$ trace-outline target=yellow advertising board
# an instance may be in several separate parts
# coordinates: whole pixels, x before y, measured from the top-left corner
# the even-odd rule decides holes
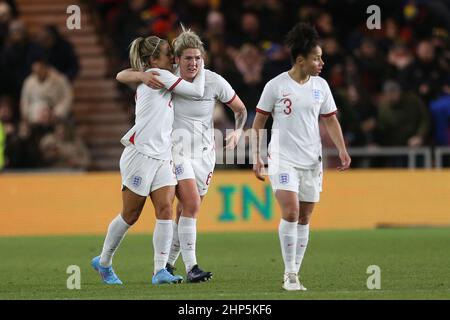
[[[418,225],[443,226],[450,226],[450,170],[433,171],[429,170],[416,171],[404,170],[351,170],[347,172],[326,171],[324,178],[324,190],[314,212],[311,224],[311,229],[350,229],[373,228],[382,224],[387,225],[414,226]],[[84,174],[8,174],[0,175],[0,236],[31,235],[81,234],[104,234],[110,221],[121,211],[120,173],[86,173]],[[269,181],[261,182],[254,177],[251,171],[217,171],[213,176],[210,189],[202,204],[198,224],[198,232],[257,231],[277,231],[280,216],[280,211],[273,195]],[[153,208],[149,199],[139,221],[129,232],[152,232],[155,218]]]

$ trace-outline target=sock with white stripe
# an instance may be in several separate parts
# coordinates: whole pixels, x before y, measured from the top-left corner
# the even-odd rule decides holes
[[[300,272],[300,270],[302,262],[307,246],[309,238],[309,224],[304,225],[298,224],[297,227],[297,240],[296,253],[295,262],[298,275]]]
[[[171,247],[168,260],[168,263],[174,266],[179,256],[181,251],[180,246],[180,244],[178,232],[178,225],[175,220],[174,222],[173,220],[173,235]]]
[[[296,245],[297,239],[297,221],[293,222],[289,222],[281,218],[279,226],[279,236],[281,247],[282,254],[285,267],[285,273],[296,273],[297,271],[295,264]]]
[[[181,216],[179,220],[178,229],[179,240],[180,244],[182,257],[186,268],[186,272],[189,272],[193,266],[197,265],[196,254],[196,234],[197,236],[196,227],[196,220],[198,219],[186,217]]]
[[[162,220],[156,219],[156,221],[153,235],[154,257],[154,274],[155,274],[162,269],[164,269],[168,260],[168,257],[171,245],[173,232],[172,220]]]
[[[131,227],[124,220],[120,214],[115,218],[113,219],[108,228],[108,231],[104,243],[102,251],[100,258],[100,265],[103,267],[107,267],[111,266],[114,254],[119,246],[127,231]]]

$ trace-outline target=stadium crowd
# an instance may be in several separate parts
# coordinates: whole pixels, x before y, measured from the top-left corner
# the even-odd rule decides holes
[[[283,41],[288,30],[300,20],[312,23],[317,29],[322,39],[324,67],[321,76],[328,81],[339,109],[338,115],[348,146],[450,146],[450,8],[448,0],[431,0],[379,1],[381,9],[381,29],[367,29],[366,22],[370,14],[365,12],[371,1],[292,0],[96,0],[94,4],[112,46],[117,71],[129,67],[127,54],[129,43],[138,36],[156,35],[171,40],[180,32],[180,22],[199,33],[207,48],[206,67],[221,75],[232,84],[248,109],[247,128],[251,127],[259,97],[267,81],[290,67],[289,53]],[[6,141],[5,153],[8,167],[31,167],[61,163],[54,159],[36,158],[36,148],[43,150],[49,141],[62,140],[56,129],[60,124],[70,122],[71,82],[78,75],[78,62],[72,46],[62,38],[54,27],[45,27],[35,41],[28,38],[13,0],[0,0],[0,117]],[[216,129],[232,128],[233,112],[218,104],[215,120]],[[48,74],[46,82],[55,81],[55,85],[42,86],[42,73]],[[324,147],[333,144],[324,133],[323,142]],[[131,97],[134,93],[122,86],[122,91]],[[54,139],[42,139],[46,134],[52,134]],[[86,167],[85,163],[69,165]]]
[[[85,145],[75,133],[72,112],[73,92],[72,83],[79,71],[79,62],[73,46],[61,36],[56,26],[48,25],[39,30],[34,38],[30,37],[27,27],[20,18],[20,14],[14,1],[0,1],[0,122],[4,145],[1,149],[3,153],[2,162],[5,167],[13,169],[48,168],[55,168],[86,169],[89,164],[89,153]]]

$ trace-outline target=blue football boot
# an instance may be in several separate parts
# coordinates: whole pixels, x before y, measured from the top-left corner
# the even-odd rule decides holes
[[[96,256],[98,257],[93,258],[91,262],[92,267],[99,273],[104,283],[109,284],[123,284],[122,282],[115,273],[112,267],[113,266],[107,267],[102,267],[100,264],[100,256]]]
[[[180,283],[183,281],[183,277],[179,275],[174,275],[170,274],[168,270],[164,268],[159,271],[155,274],[153,275],[152,280],[152,284],[158,285],[156,284],[175,283]]]

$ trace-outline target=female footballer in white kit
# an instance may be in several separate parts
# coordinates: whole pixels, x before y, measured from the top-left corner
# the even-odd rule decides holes
[[[172,240],[172,205],[175,194],[175,186],[177,182],[173,169],[171,150],[172,146],[171,137],[174,114],[173,101],[173,93],[187,96],[193,98],[201,98],[204,93],[205,78],[202,61],[199,61],[199,74],[192,83],[183,80],[172,73],[173,54],[167,41],[154,36],[146,38],[137,38],[132,42],[130,50],[130,63],[133,68],[147,72],[156,71],[160,74],[159,79],[164,85],[164,89],[154,90],[143,84],[139,85],[136,92],[136,111],[135,124],[125,135],[121,140],[125,147],[120,160],[120,169],[122,180],[122,190],[123,208],[121,213],[110,223],[101,255],[94,258],[91,263],[95,270],[99,272],[104,282],[108,284],[123,284],[112,269],[112,258],[129,227],[137,221],[143,209],[147,196],[150,196],[155,209],[156,221],[153,235],[154,257],[154,271],[152,279],[152,284],[177,283],[182,281],[183,277],[171,275],[167,270],[166,266]]]
[[[204,271],[197,265],[196,250],[196,224],[201,202],[209,188],[216,161],[213,121],[213,113],[216,101],[221,101],[231,108],[235,115],[235,129],[226,139],[228,149],[234,148],[237,144],[246,120],[247,113],[244,105],[230,85],[222,76],[205,69],[205,93],[199,100],[179,95],[174,97],[175,115],[173,130],[173,157],[175,165],[175,171],[178,182],[176,193],[179,200],[177,208],[177,218],[173,225],[173,238],[167,268],[173,275],[174,265],[181,251],[187,274],[187,282],[197,282],[209,280],[212,276],[212,272]],[[184,30],[172,43],[176,61],[179,67],[177,71],[182,78],[188,81],[194,81],[198,75],[199,64],[204,54],[203,44],[198,35],[191,31]],[[155,88],[159,85],[156,77],[149,73],[135,72],[128,69],[119,73],[118,80],[127,83],[143,82]]]
[[[286,42],[290,49],[293,65],[290,70],[279,75],[268,82],[263,91],[257,106],[257,113],[252,128],[259,138],[259,130],[264,128],[269,115],[273,116],[272,137],[269,145],[268,172],[274,193],[281,210],[282,217],[279,226],[279,236],[283,260],[285,266],[283,284],[284,290],[307,290],[299,281],[298,276],[309,238],[309,223],[315,204],[319,199],[322,188],[322,151],[318,120],[320,116],[329,134],[337,148],[342,165],[337,169],[344,170],[349,168],[351,159],[347,152],[340,125],[336,116],[337,109],[330,89],[326,81],[318,76],[324,64],[321,57],[322,52],[316,30],[307,24],[299,23],[287,35]],[[263,171],[264,165],[260,153],[260,142],[258,140],[253,169],[258,179],[264,180]]]

